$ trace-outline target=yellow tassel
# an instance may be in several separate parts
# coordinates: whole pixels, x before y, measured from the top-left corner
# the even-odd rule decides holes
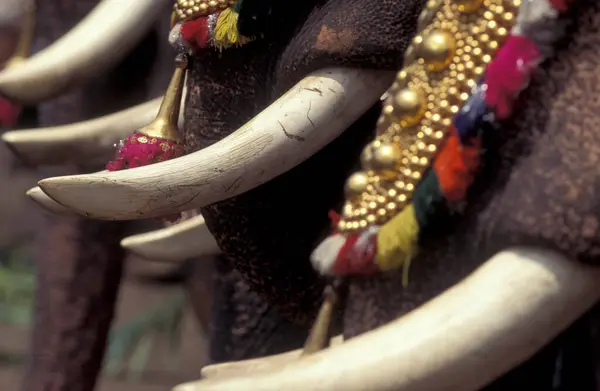
[[[418,242],[419,226],[414,213],[414,207],[410,203],[406,208],[380,228],[377,237],[377,250],[376,261],[379,267],[382,271],[395,269],[403,266],[403,286],[408,285],[408,269],[411,259],[416,254]]]
[[[240,46],[250,41],[248,38],[240,35],[237,28],[238,18],[239,14],[230,7],[220,13],[216,23],[214,36],[215,44],[219,49],[221,49],[233,46]]]

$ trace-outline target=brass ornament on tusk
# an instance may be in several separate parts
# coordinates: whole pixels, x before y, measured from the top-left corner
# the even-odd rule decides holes
[[[176,67],[173,75],[162,102],[158,113],[155,119],[149,124],[141,128],[138,132],[147,136],[180,142],[179,130],[177,124],[180,111],[186,70],[188,61],[186,55],[181,54],[177,56],[175,63]]]
[[[324,290],[324,299],[317,316],[314,322],[306,342],[305,343],[302,355],[306,355],[318,352],[328,347],[331,336],[331,325],[333,321],[334,312],[339,301],[339,291],[343,288],[344,280],[338,279],[331,284],[326,286]]]

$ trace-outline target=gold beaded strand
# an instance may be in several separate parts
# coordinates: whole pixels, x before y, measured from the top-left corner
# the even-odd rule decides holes
[[[405,52],[404,62],[405,68],[398,73],[395,81],[388,93],[377,127],[377,138],[366,146],[361,155],[362,170],[349,177],[345,185],[346,201],[338,228],[339,232],[352,232],[372,224],[384,224],[406,206],[426,169],[430,166],[436,154],[447,135],[454,117],[469,97],[472,89],[497,50],[512,29],[521,0],[429,0],[418,18],[419,31]]]
[[[236,0],[177,0],[174,6],[174,11],[179,21],[188,21],[196,19],[200,17],[209,15],[218,11],[220,11],[232,6],[236,3]]]

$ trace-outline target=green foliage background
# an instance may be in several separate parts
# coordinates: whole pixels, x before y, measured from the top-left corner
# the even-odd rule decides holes
[[[105,376],[123,376],[128,380],[139,381],[143,375],[155,344],[160,335],[168,338],[170,348],[165,358],[165,364],[173,369],[181,344],[181,329],[185,299],[181,291],[167,299],[158,306],[126,323],[118,325],[111,330],[104,369]],[[31,239],[28,238],[0,249],[0,324],[8,325],[16,327],[29,328],[32,323],[35,285],[35,273],[31,253]],[[23,365],[25,357],[0,351],[0,366]]]

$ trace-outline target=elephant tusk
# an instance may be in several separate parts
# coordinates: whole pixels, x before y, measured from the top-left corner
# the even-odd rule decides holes
[[[220,250],[214,238],[207,228],[203,217],[199,215],[192,218],[171,226],[161,229],[128,237],[121,241],[121,246],[133,253],[147,259],[160,261],[179,262],[206,255],[211,255],[220,254]]]
[[[123,58],[145,35],[170,2],[170,0],[102,0],[91,13],[74,28],[56,42],[17,67],[12,67],[0,72],[0,94],[20,103],[34,104],[56,96],[73,86],[83,82],[111,67]]]
[[[374,104],[393,80],[394,72],[333,68],[312,73],[241,128],[226,138],[202,150],[180,158],[143,167],[100,175],[83,175],[49,178],[39,182],[41,189],[62,204],[92,218],[115,220],[140,219],[165,215],[203,206],[244,193],[284,173],[301,163],[337,137]]]
[[[600,298],[600,269],[577,263],[553,252],[528,248],[515,248],[497,254],[464,280],[409,314],[386,325],[347,341],[342,344],[302,358],[271,370],[237,377],[214,378],[177,386],[174,391],[210,391],[217,390],[240,391],[260,390],[313,391],[417,391],[438,389],[464,391],[479,389],[529,358],[591,307]]]
[[[15,49],[10,58],[3,64],[4,68],[9,68],[18,66],[28,58],[30,54],[36,25],[36,15],[37,11],[35,1],[31,0],[8,0],[4,0],[0,6],[0,28],[9,29],[11,28],[19,30],[18,40],[15,43]],[[5,39],[3,35],[1,39]]]
[[[292,351],[270,356],[233,362],[209,365],[201,369],[201,377],[204,379],[220,377],[220,378],[244,375],[265,371],[274,370],[290,363],[300,358],[302,354],[302,349],[297,349]],[[343,335],[334,336],[330,341],[330,346],[335,346],[343,343]]]
[[[26,193],[26,195],[45,209],[56,214],[65,215],[76,215],[72,211],[59,204],[46,195],[39,187],[35,187],[30,189]]]
[[[123,111],[87,121],[61,126],[38,129],[32,129],[6,132],[2,135],[2,139],[22,160],[32,165],[56,165],[71,164],[93,166],[104,164],[115,155],[115,144],[152,120],[157,114],[162,98],[158,98],[145,103]]]

